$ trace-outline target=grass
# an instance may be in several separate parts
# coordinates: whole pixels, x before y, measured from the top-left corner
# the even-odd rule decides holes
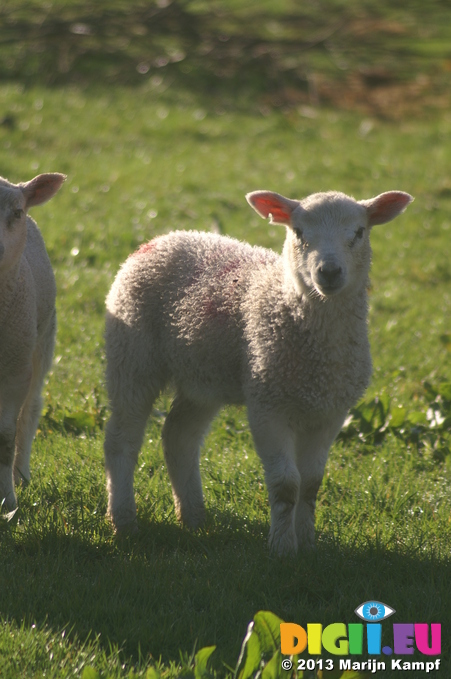
[[[58,337],[54,366],[45,389],[45,409],[33,450],[31,486],[19,490],[19,510],[10,522],[0,517],[2,565],[0,576],[0,650],[2,678],[84,676],[89,679],[90,666],[105,677],[146,676],[155,667],[165,678],[192,673],[194,652],[205,646],[218,646],[209,663],[221,678],[235,667],[247,624],[261,608],[292,622],[357,622],[353,610],[372,597],[397,609],[396,621],[443,623],[442,677],[451,666],[449,637],[451,600],[449,590],[451,534],[449,422],[436,431],[431,426],[387,428],[379,437],[356,426],[355,436],[342,436],[331,452],[317,507],[318,550],[315,554],[280,560],[268,553],[269,510],[261,465],[255,453],[243,408],[226,408],[215,421],[204,447],[202,467],[208,519],[204,530],[193,534],[177,526],[159,436],[171,398],[164,394],[149,425],[135,477],[140,533],[135,537],[117,541],[105,517],[106,503],[102,450],[107,405],[104,385],[103,320],[105,297],[121,262],[143,241],[174,228],[215,230],[281,251],[284,230],[264,223],[246,205],[243,194],[256,188],[271,188],[294,198],[331,187],[364,199],[393,188],[412,192],[416,201],[397,222],[374,228],[370,326],[374,374],[366,400],[388,395],[391,409],[424,414],[436,402],[448,417],[449,403],[438,394],[441,385],[451,382],[449,233],[451,228],[450,116],[447,111],[404,117],[396,123],[372,113],[305,105],[276,108],[252,100],[235,106],[230,94],[209,99],[177,85],[177,80],[160,69],[132,86],[67,76],[67,83],[33,82],[17,71],[0,82],[0,173],[13,181],[27,180],[41,171],[67,172],[67,184],[50,203],[32,211],[45,237],[58,283]],[[384,623],[384,642],[389,643],[390,623]]]

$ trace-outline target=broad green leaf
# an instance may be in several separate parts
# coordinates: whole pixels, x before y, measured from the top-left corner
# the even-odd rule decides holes
[[[438,393],[436,387],[426,380],[423,384],[423,387],[425,392],[426,398],[427,398],[431,401],[433,401],[436,397]]]
[[[438,389],[438,393],[447,401],[451,401],[451,383],[447,382],[439,385]]]
[[[386,392],[382,392],[378,397],[379,402],[381,405],[383,410],[384,416],[385,420],[387,416],[390,409],[390,405],[391,401],[390,397]]]
[[[95,430],[96,426],[96,421],[94,416],[92,413],[83,411],[76,411],[65,417],[63,422],[65,427],[77,431],[91,431]]]
[[[405,423],[407,415],[407,409],[401,406],[398,406],[391,410],[390,414],[389,425],[392,428],[399,428]]]
[[[365,402],[359,405],[354,413],[360,418],[360,428],[363,434],[364,433],[376,432],[384,426],[386,421],[388,405],[387,396],[385,395],[382,397],[377,397],[369,402]]]
[[[282,670],[281,661],[282,663],[282,655],[279,649],[272,657],[265,666],[263,670],[261,675],[261,679],[280,679],[284,673]]]
[[[364,403],[359,406],[357,411],[360,418],[364,420],[364,422],[370,425],[372,420],[374,416],[374,401],[369,403]]]
[[[283,621],[270,611],[258,611],[254,617],[254,629],[258,636],[262,654],[273,655],[276,651],[280,650],[280,625]]]
[[[160,672],[154,667],[150,667],[149,669],[148,667],[145,677],[145,679],[160,679]]]
[[[98,671],[92,666],[88,666],[84,668],[82,675],[82,679],[100,679],[100,675]]]
[[[207,664],[210,657],[217,647],[213,645],[214,646],[205,647],[201,649],[196,653],[195,658],[195,664],[194,671],[195,679],[201,679],[204,677],[209,675],[209,671],[207,667]]]
[[[418,411],[413,411],[408,413],[407,418],[409,424],[416,425],[420,425],[429,426],[428,421],[426,415],[426,413]]]

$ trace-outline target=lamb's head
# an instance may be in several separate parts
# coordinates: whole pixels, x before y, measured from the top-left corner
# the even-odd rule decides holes
[[[4,273],[10,269],[19,261],[26,244],[27,234],[26,218],[28,209],[33,206],[41,204],[47,201],[58,191],[65,179],[64,175],[58,173],[40,174],[28,182],[15,185],[0,177],[0,273]]]
[[[314,194],[300,201],[289,199],[271,191],[255,191],[245,196],[251,206],[264,218],[270,217],[270,223],[287,225],[287,235],[284,250],[287,272],[291,277],[298,292],[325,298],[331,297],[344,291],[364,287],[367,283],[371,257],[369,235],[372,226],[390,221],[403,211],[413,199],[409,194],[398,191],[389,191],[369,200],[357,201],[341,193],[333,192]]]

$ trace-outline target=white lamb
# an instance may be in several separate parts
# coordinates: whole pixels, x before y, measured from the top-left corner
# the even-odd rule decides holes
[[[41,394],[43,382],[52,361],[56,327],[55,298],[56,292],[54,276],[41,234],[36,224],[27,214],[29,208],[46,202],[59,190],[65,178],[63,174],[40,174],[29,182],[15,185],[0,177],[0,503],[8,510],[14,509],[17,505],[13,482],[28,482],[30,478],[30,453],[41,410]]]
[[[204,506],[199,466],[200,445],[210,422],[223,403],[246,403],[256,449],[263,463],[271,510],[270,546],[278,553],[291,553],[314,545],[314,509],[330,446],[342,426],[349,408],[363,395],[371,375],[371,361],[367,330],[367,291],[371,254],[369,235],[372,226],[393,220],[413,199],[408,193],[393,191],[359,202],[339,192],[317,193],[297,202],[270,191],[257,191],[247,195],[248,202],[263,217],[288,228],[282,255],[214,234],[194,232],[175,232],[156,238],[140,247],[122,266],[108,296],[106,328],[107,382],[112,411],[106,430],[105,455],[110,517],[117,530],[137,528],[133,484],[134,469],[153,401],[167,384],[175,388],[175,399],[164,424],[162,440],[178,518],[192,529],[203,524]]]

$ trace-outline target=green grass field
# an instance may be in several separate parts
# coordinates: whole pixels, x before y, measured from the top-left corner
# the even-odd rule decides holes
[[[266,91],[267,62],[255,64],[246,77],[236,69],[228,78],[189,58],[176,60],[178,44],[160,42],[174,60],[159,68],[141,52],[143,43],[94,43],[94,37],[64,71],[50,57],[65,50],[49,33],[49,52],[41,52],[36,38],[24,39],[46,12],[70,25],[86,23],[95,8],[81,2],[6,2],[2,11],[12,33],[0,29],[2,76],[0,80],[0,174],[17,183],[49,170],[67,173],[67,181],[53,201],[32,211],[44,235],[58,284],[58,336],[54,364],[45,389],[45,406],[32,457],[32,484],[18,491],[19,510],[10,521],[0,516],[0,677],[155,677],[233,675],[248,623],[259,610],[270,610],[288,623],[358,622],[353,609],[373,597],[396,609],[397,615],[383,626],[383,643],[390,644],[391,622],[441,622],[443,639],[440,676],[447,679],[451,672],[451,568],[451,266],[448,246],[451,232],[451,115],[443,103],[450,72],[449,36],[443,21],[445,4],[436,0],[423,18],[421,2],[392,15],[388,2],[330,3],[335,26],[345,14],[406,29],[373,35],[364,59],[393,71],[393,116],[387,114],[372,88],[365,99],[345,97],[351,76],[330,59],[336,52],[306,52],[303,72],[328,78],[330,99],[308,89],[309,78],[297,78],[281,46],[273,58],[279,69]],[[349,425],[332,448],[317,506],[317,552],[282,559],[268,553],[269,509],[262,468],[254,450],[244,408],[227,408],[215,421],[205,444],[201,465],[207,509],[206,528],[193,534],[177,525],[159,437],[171,394],[163,396],[149,425],[135,474],[139,535],[117,541],[107,520],[103,456],[103,426],[108,414],[104,377],[104,299],[121,262],[142,242],[173,229],[213,230],[281,251],[284,229],[264,223],[246,205],[244,193],[266,187],[294,198],[332,188],[364,199],[394,188],[414,194],[415,203],[394,223],[374,228],[370,331],[374,368],[372,384]],[[252,6],[223,0],[208,25],[237,35]],[[276,18],[265,25],[271,35],[285,40],[283,14],[297,7],[288,2],[258,4]],[[305,3],[316,34],[331,27],[323,14],[327,3]],[[199,648],[216,645],[206,672],[192,660]],[[353,70],[360,57],[340,32],[336,39]],[[420,106],[410,63],[429,81]],[[205,2],[172,4],[206,18]],[[342,87],[344,107],[331,95]],[[127,15],[125,0],[110,5]],[[280,107],[274,82],[284,93]],[[409,670],[401,676],[426,676]]]

